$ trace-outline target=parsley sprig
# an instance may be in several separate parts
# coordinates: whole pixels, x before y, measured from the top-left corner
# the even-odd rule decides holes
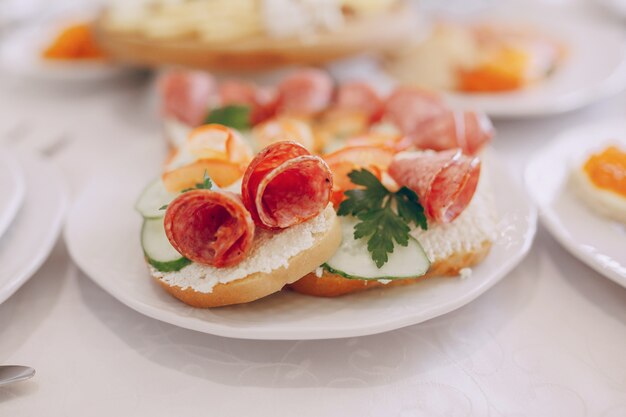
[[[183,193],[194,190],[199,189],[205,189],[209,190],[212,189],[213,185],[212,181],[209,176],[207,170],[205,170],[203,175],[203,179],[201,183],[196,183],[194,187],[190,187],[182,190],[181,193]],[[166,210],[169,205],[170,204],[167,204],[160,207],[159,210]]]
[[[213,185],[212,181],[208,174],[208,170],[205,170],[203,175],[203,179],[201,183],[196,183],[194,187],[190,187],[182,190],[181,192],[183,193],[194,190],[199,189],[205,189],[209,190],[212,189]]]
[[[377,267],[381,268],[388,260],[388,255],[394,251],[394,242],[402,246],[407,246],[412,223],[426,231],[427,223],[424,211],[415,192],[406,187],[402,187],[396,192],[391,192],[368,169],[352,170],[348,175],[353,184],[363,187],[344,192],[348,198],[339,205],[338,216],[354,215],[359,221],[354,228],[354,239],[367,239],[367,247]]]
[[[206,117],[204,123],[207,124],[215,123],[220,124],[239,130],[245,130],[250,128],[251,124],[250,120],[251,110],[250,106],[244,105],[228,105],[226,106],[213,109]]]

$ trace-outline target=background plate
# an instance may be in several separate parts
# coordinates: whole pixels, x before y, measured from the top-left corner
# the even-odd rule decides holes
[[[482,13],[459,16],[444,14],[449,19],[467,22],[493,23],[504,26],[534,28],[563,43],[566,48],[567,55],[551,76],[541,82],[518,91],[498,93],[480,93],[466,94],[450,92],[444,95],[454,107],[482,110],[492,117],[505,118],[521,118],[557,114],[583,107],[608,96],[617,94],[626,87],[626,33],[621,26],[607,24],[606,20],[598,20],[590,13],[574,12],[563,7],[544,5],[541,14],[536,13],[536,8],[529,7],[525,4],[517,5],[510,2],[503,2]]]
[[[87,82],[107,80],[130,72],[129,68],[107,62],[86,60],[82,61],[60,61],[48,60],[41,57],[42,50],[58,35],[59,31],[67,25],[81,19],[62,19],[57,21],[47,22],[41,22],[18,30],[6,36],[0,44],[0,69],[15,76],[45,81],[68,82]]]
[[[67,205],[67,191],[59,171],[52,165],[39,157],[27,155],[20,155],[19,159],[24,171],[26,191],[23,206],[8,230],[0,239],[0,304],[8,298],[35,273],[47,258],[58,237]]]
[[[489,160],[498,211],[502,216],[500,232],[489,256],[473,270],[473,275],[467,279],[436,278],[411,286],[370,291],[333,299],[316,298],[285,291],[249,304],[206,310],[191,308],[167,294],[149,277],[139,242],[141,219],[132,207],[140,192],[159,170],[159,162],[164,156],[160,150],[145,149],[140,152],[130,152],[111,169],[96,176],[71,209],[65,231],[66,240],[71,256],[84,272],[118,300],[147,316],[193,330],[229,337],[256,339],[319,339],[357,336],[378,333],[421,322],[446,313],[467,304],[495,284],[522,259],[530,247],[536,228],[536,214],[522,190],[491,155]]]
[[[543,222],[555,238],[574,255],[594,269],[618,283],[626,287],[626,226],[601,216],[590,210],[583,201],[579,199],[568,185],[568,180],[571,170],[583,162],[586,155],[595,150],[601,149],[611,143],[620,143],[622,148],[626,148],[626,122],[618,120],[578,127],[566,132],[536,154],[527,166],[525,176],[529,193],[539,207]]]
[[[0,198],[0,239],[13,221],[21,206],[24,198],[25,190],[24,180],[21,168],[14,153],[5,149],[0,149],[0,194],[3,198]]]

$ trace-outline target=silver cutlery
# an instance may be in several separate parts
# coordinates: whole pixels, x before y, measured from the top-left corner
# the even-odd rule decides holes
[[[0,366],[0,386],[29,379],[35,375],[35,369],[31,367],[14,365],[7,365],[3,366]]]

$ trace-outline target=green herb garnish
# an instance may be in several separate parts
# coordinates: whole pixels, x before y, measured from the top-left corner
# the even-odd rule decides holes
[[[402,246],[407,246],[412,223],[426,231],[427,223],[424,211],[415,192],[406,187],[402,187],[396,192],[390,192],[368,169],[352,170],[348,175],[353,184],[364,187],[344,192],[347,197],[340,205],[338,211],[339,216],[354,215],[359,221],[354,228],[354,239],[367,238],[367,246],[374,262],[380,269],[388,260],[388,254],[393,252],[394,242]]]
[[[250,106],[244,105],[230,105],[213,109],[208,115],[205,120],[205,124],[209,124],[214,123],[219,124],[240,130],[245,130],[250,128],[251,126],[250,118],[251,110]]]
[[[204,189],[208,190],[212,189],[213,184],[208,174],[208,170],[205,170],[203,176],[203,181],[200,183],[196,183],[194,187],[187,188],[182,190],[181,193],[183,193],[194,190],[200,190]]]
[[[205,189],[208,190],[212,189],[213,185],[212,181],[209,176],[207,170],[205,170],[203,176],[203,181],[199,183],[196,183],[194,187],[187,188],[182,190],[181,193],[183,193],[194,190],[198,189],[199,190]],[[167,204],[160,207],[159,210],[165,210],[168,208],[169,204]]]

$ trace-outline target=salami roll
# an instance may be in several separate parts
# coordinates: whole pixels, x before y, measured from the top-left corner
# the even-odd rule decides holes
[[[464,153],[471,155],[475,155],[492,139],[494,131],[493,127],[488,117],[481,113],[477,113],[472,111],[449,111],[443,114],[422,122],[418,129],[406,137],[403,141],[408,141],[417,148],[422,149],[430,149],[438,151],[457,148],[462,149]]]
[[[256,105],[257,101],[257,97],[256,86],[251,83],[235,80],[226,80],[220,84],[218,89],[219,91],[220,104],[224,106],[236,104],[237,105]]]
[[[270,118],[274,115],[276,105],[275,94],[268,90],[258,87],[251,83],[235,80],[226,80],[219,87],[219,93],[220,103],[222,106],[235,105],[244,105],[250,107],[250,122],[254,125]]]
[[[448,112],[449,110],[443,101],[437,96],[433,94],[419,89],[408,87],[399,87],[388,97],[385,103],[384,113],[384,117],[391,122],[396,125],[401,132],[406,135],[411,135],[416,133],[422,123],[430,119]]]
[[[172,117],[192,127],[199,126],[204,120],[208,112],[209,103],[215,91],[215,82],[212,76],[206,73],[198,71],[186,71],[178,70],[169,72],[160,78],[158,85],[160,91],[161,99],[162,111],[165,116]]]
[[[440,223],[449,223],[459,216],[469,204],[476,190],[480,174],[480,158],[464,155],[460,149],[452,149],[440,152],[407,152],[396,155],[389,168],[389,174],[399,185],[406,186],[416,192],[428,218],[432,221]]]
[[[329,202],[332,185],[332,175],[327,165],[321,158],[311,155],[307,149],[295,142],[286,141],[272,144],[261,151],[250,163],[244,175],[242,182],[242,195],[243,203],[250,212],[253,220],[258,226],[269,229],[277,229],[289,227],[303,222],[316,216],[325,209]]]
[[[278,85],[277,102],[277,107],[278,113],[296,116],[310,116],[325,110],[328,106],[331,100],[333,92],[333,82],[327,73],[321,70],[313,69],[306,69],[297,72],[286,78]]]
[[[165,231],[168,239],[174,248],[185,257],[197,263],[218,267],[224,267],[234,265],[243,260],[251,248],[254,237],[255,227],[253,220],[238,196],[229,192],[205,190],[194,190],[183,193],[168,206],[164,220]]]
[[[382,116],[383,108],[383,102],[379,95],[371,86],[364,82],[357,82],[344,83],[338,87],[335,102],[335,107],[344,110],[359,112],[365,113],[372,122],[377,121]]]

